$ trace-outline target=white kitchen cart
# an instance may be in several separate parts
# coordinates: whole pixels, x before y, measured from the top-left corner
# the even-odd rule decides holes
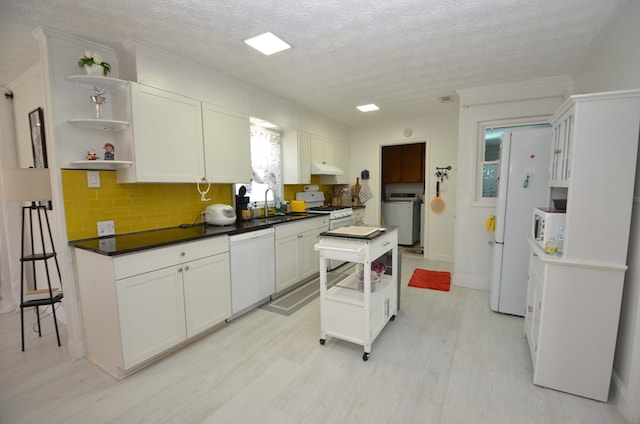
[[[397,228],[388,227],[382,228],[365,226],[344,227],[321,233],[315,248],[319,251],[320,265],[321,338],[319,343],[324,345],[328,335],[362,345],[364,349],[363,360],[368,361],[372,343],[389,321],[394,319],[397,313],[398,279],[399,271],[396,265],[398,261]],[[355,272],[329,288],[327,284],[327,263],[331,258],[358,264],[354,268]],[[391,275],[383,274],[373,290],[371,284],[371,262],[390,251],[392,256]],[[364,281],[363,288],[359,290],[358,283],[360,271],[364,271]]]

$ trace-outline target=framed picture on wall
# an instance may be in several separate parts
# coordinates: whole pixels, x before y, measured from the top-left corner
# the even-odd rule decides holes
[[[39,107],[29,113],[29,119],[32,147],[34,166],[36,168],[48,168],[45,136],[44,127],[43,109]]]
[[[28,114],[31,138],[33,158],[34,168],[48,168],[48,162],[46,145],[43,110],[40,106]],[[52,210],[52,202],[48,200],[48,209]]]

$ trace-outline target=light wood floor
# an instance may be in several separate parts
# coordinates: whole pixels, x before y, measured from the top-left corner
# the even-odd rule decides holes
[[[258,309],[169,357],[117,383],[86,360],[69,361],[65,346],[58,348],[50,318],[44,325],[44,336],[40,339],[29,330],[24,353],[20,352],[19,314],[0,314],[0,423],[326,423],[595,423],[624,423],[614,406],[535,386],[531,383],[532,373],[521,319],[490,312],[487,292],[453,287],[449,293],[407,287],[407,282],[414,267],[450,270],[450,263],[425,263],[418,255],[403,255],[401,309],[395,321],[389,323],[375,342],[368,362],[362,361],[362,347],[331,338],[322,347],[319,343],[319,300],[315,300],[289,317]]]

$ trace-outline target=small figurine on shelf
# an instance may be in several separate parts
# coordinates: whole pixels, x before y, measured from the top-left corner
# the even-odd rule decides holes
[[[93,149],[89,149],[87,153],[87,159],[90,160],[97,160],[98,158],[94,150]]]
[[[115,148],[113,144],[111,143],[106,143],[104,146],[105,155],[104,156],[104,160],[114,160],[115,158]]]

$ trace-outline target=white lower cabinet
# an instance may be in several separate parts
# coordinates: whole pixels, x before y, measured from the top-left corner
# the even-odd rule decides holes
[[[612,373],[625,270],[626,267],[564,260],[553,255],[548,255],[531,241],[527,305],[524,328],[532,358],[534,384],[602,401],[607,401]]]
[[[120,378],[188,340],[225,321],[231,314],[230,278],[228,244],[228,236],[219,236],[214,238],[122,255],[107,256],[80,249],[74,249],[79,293],[84,325],[87,358],[116,378]]]
[[[374,292],[370,294],[368,311],[364,305],[363,295],[358,291],[355,277],[343,281],[333,288],[329,289],[321,302],[323,318],[322,325],[324,338],[329,335],[363,345],[366,353],[370,353],[371,345],[387,323],[397,313],[397,286],[394,282],[393,278],[385,275]],[[365,320],[368,321],[368,332],[365,328]]]
[[[189,338],[209,329],[231,316],[230,297],[230,277],[229,254],[225,252],[214,256],[205,258],[188,263],[182,274],[184,293],[186,321],[186,336]]]
[[[544,272],[544,267],[536,252],[531,250],[528,274],[527,301],[524,322],[525,333],[530,350],[531,357],[535,359],[535,354],[537,347],[541,308],[541,304],[540,295],[542,291],[542,283],[541,276]]]
[[[276,287],[277,293],[297,283],[315,275],[319,272],[319,263],[318,254],[314,247],[317,242],[319,233],[326,230],[326,218],[317,217],[275,226]]]
[[[173,267],[169,267],[116,281],[117,301],[123,357],[123,368],[128,369],[148,359],[173,347],[186,339],[186,334],[182,275]]]

